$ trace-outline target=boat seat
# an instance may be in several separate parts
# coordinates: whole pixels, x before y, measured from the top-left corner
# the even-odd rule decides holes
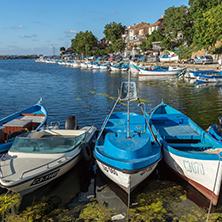
[[[167,144],[174,148],[178,148],[183,149],[181,148],[187,149],[191,149],[201,151],[208,149],[211,149],[213,146],[210,144],[198,143],[169,143]]]
[[[199,141],[201,140],[201,136],[199,135],[175,135],[173,136],[169,135],[165,135],[167,136],[162,136],[164,140],[199,140]]]
[[[201,139],[201,136],[192,128],[188,125],[181,125],[167,126],[163,125],[159,126],[157,124],[156,128],[159,133],[163,138],[165,140],[179,139],[188,140],[188,139],[193,140],[191,139],[196,140]]]

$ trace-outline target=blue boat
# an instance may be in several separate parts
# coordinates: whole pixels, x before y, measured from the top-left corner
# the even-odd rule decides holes
[[[219,71],[211,70],[188,70],[190,71],[186,73],[186,77],[191,78],[196,78],[200,75],[220,75],[220,72]]]
[[[161,148],[150,130],[148,122],[149,116],[146,114],[141,105],[142,115],[130,111],[130,101],[137,100],[137,96],[136,83],[128,81],[129,82],[123,82],[121,86],[121,92],[110,114],[106,118],[103,124],[95,144],[94,155],[98,165],[102,172],[129,194],[132,190],[152,173],[156,167],[162,156],[161,152]],[[118,101],[128,101],[127,110],[126,112],[113,112]]]
[[[217,83],[222,82],[222,75],[220,74],[199,74],[196,78],[197,82],[202,83]]]
[[[153,110],[150,115],[150,124],[155,135],[156,135],[159,142],[163,147],[163,152],[164,160],[173,171],[192,185],[198,190],[215,205],[217,204],[221,188],[222,170],[222,164],[221,159],[222,153],[221,151],[222,143],[217,141],[209,134],[201,128],[188,117],[163,102]]]
[[[23,110],[12,114],[0,120],[0,154],[3,153],[7,152],[10,148],[12,144],[15,137],[19,135],[28,131],[40,129],[46,122],[48,116],[48,112],[47,111],[41,102],[40,100],[38,103]]]

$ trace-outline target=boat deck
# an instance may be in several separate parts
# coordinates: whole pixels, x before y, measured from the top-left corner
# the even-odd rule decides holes
[[[160,135],[166,140],[174,139],[195,140],[201,140],[201,136],[192,128],[188,125],[156,125],[156,128]]]

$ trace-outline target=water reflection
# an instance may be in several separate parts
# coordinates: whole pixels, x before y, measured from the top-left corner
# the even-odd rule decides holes
[[[103,206],[112,210],[117,214],[115,215],[121,214],[120,218],[124,218],[118,221],[126,221],[128,217],[128,197],[127,193],[123,191],[120,187],[110,180],[101,172],[99,168],[98,167],[96,172],[95,187],[95,197],[99,204],[103,205]]]
[[[94,161],[90,162],[91,163],[81,160],[77,165],[64,175],[44,186],[29,194],[22,196],[21,203],[19,207],[19,211],[23,210],[28,206],[32,205],[33,202],[37,202],[42,200],[43,197],[51,205],[51,210],[59,208],[61,209],[72,208],[77,204],[80,199],[85,202],[89,202],[88,198],[83,199],[80,193],[87,193],[92,179],[94,177],[94,173],[92,169],[92,164],[94,164]]]
[[[217,82],[219,83],[196,83],[196,88],[202,88],[217,87],[222,87],[222,82]]]
[[[178,78],[175,76],[139,76],[139,81],[152,81],[156,80],[161,81],[166,80],[170,81],[174,81]]]

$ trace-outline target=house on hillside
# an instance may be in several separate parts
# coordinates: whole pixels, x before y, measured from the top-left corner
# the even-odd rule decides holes
[[[138,24],[133,24],[133,26],[129,26],[125,31],[124,35],[122,35],[122,37],[124,40],[126,44],[126,49],[124,53],[125,54],[124,56],[128,55],[139,54],[141,53],[140,46],[146,39],[146,36],[144,35],[148,34],[151,35],[154,30],[156,30],[160,29],[164,30],[163,20],[164,16],[162,16],[157,22],[153,24],[142,22]],[[162,47],[158,47],[157,45],[154,46],[159,49]]]

